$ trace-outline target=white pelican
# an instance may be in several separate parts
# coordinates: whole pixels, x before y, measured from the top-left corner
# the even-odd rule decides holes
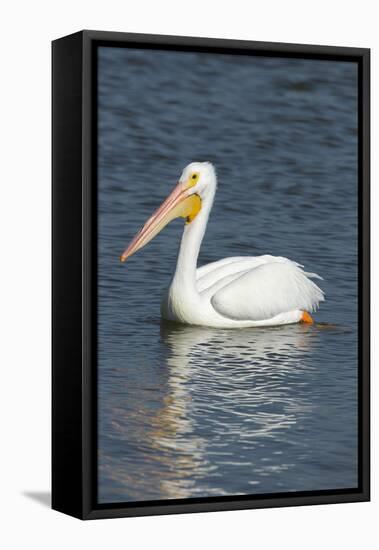
[[[322,279],[317,274],[304,272],[302,266],[286,258],[267,255],[252,257],[230,257],[197,268],[197,259],[216,191],[217,181],[215,170],[210,162],[193,162],[184,169],[178,183],[170,195],[148,220],[133,239],[119,259],[123,262],[155,237],[169,222],[178,217],[182,217],[186,220],[179,251],[176,269],[170,286],[163,299],[161,309],[162,316],[166,319],[186,324],[224,328],[270,326],[301,322],[313,323],[311,314],[324,299],[324,293],[310,278]]]

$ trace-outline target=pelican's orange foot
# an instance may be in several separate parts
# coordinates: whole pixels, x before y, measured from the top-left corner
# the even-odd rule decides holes
[[[313,318],[312,317],[308,312],[304,311],[302,313],[302,318],[301,316],[300,322],[309,324],[313,324],[314,322]]]

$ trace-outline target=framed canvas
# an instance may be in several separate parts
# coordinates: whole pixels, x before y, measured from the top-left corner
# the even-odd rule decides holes
[[[369,500],[369,50],[365,49],[85,31],[53,41],[53,393],[52,508],[83,519],[362,501]]]

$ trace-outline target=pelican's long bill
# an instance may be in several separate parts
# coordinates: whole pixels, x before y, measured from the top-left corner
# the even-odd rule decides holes
[[[132,255],[147,244],[171,221],[176,218],[181,217],[186,218],[188,223],[192,221],[201,209],[201,198],[195,193],[191,194],[191,190],[185,183],[179,182],[168,197],[147,221],[131,241],[128,246],[120,257],[120,261],[124,262]]]

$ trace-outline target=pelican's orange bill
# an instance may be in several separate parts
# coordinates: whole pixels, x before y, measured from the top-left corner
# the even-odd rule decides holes
[[[200,210],[201,206],[201,198],[196,194],[191,194],[191,189],[180,181],[175,187],[171,193],[158,209],[152,215],[131,241],[128,246],[120,257],[120,261],[124,262],[132,255],[151,241],[169,222],[178,217],[187,218],[188,222],[192,221],[196,216]]]

